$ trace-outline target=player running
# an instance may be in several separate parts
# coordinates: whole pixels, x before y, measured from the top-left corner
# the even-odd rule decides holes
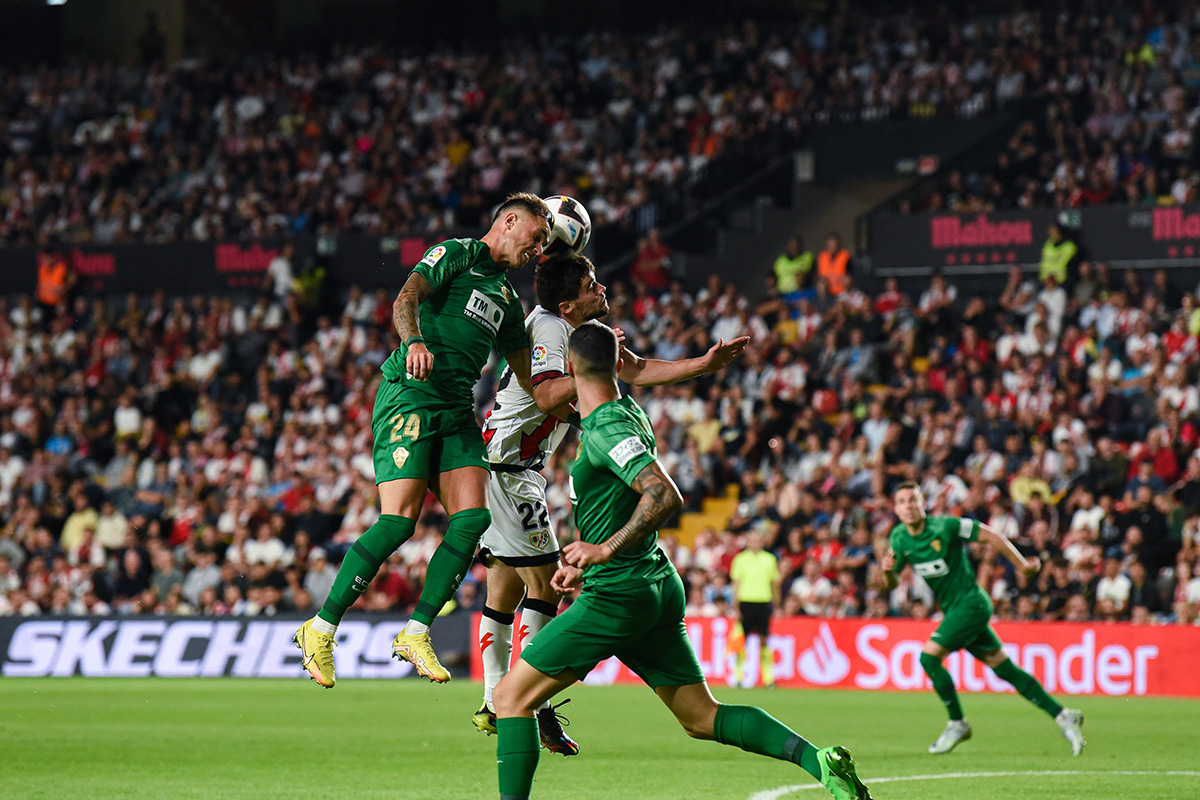
[[[492,524],[482,538],[482,552],[487,569],[487,598],[479,630],[479,642],[484,668],[484,705],[473,716],[474,726],[489,735],[496,732],[492,697],[495,686],[507,672],[511,661],[514,614],[524,595],[519,644],[526,647],[557,613],[561,595],[550,584],[559,563],[559,544],[548,513],[542,469],[565,435],[571,402],[575,400],[575,384],[566,374],[568,337],[579,325],[609,313],[605,287],[597,281],[592,263],[582,255],[560,255],[539,263],[534,282],[538,304],[525,320],[532,353],[532,394],[514,380],[507,369],[500,379],[495,405],[484,425],[483,436],[491,464],[490,497]],[[621,379],[636,386],[674,383],[722,369],[744,352],[749,336],[726,343],[720,340],[702,357],[674,362],[643,359],[622,348]],[[550,751],[570,756],[578,753],[578,745],[564,732],[554,709],[547,704],[537,712],[542,742]]]
[[[583,432],[571,478],[575,517],[581,539],[563,548],[564,566],[557,571],[551,584],[560,591],[568,591],[584,581],[582,593],[566,612],[549,622],[494,691],[497,716],[499,789],[502,800],[528,800],[541,749],[533,711],[609,657],[616,655],[654,690],[692,738],[709,739],[799,765],[841,800],[870,800],[869,792],[856,775],[853,761],[845,747],[818,748],[758,707],[720,704],[710,694],[684,626],[684,588],[677,571],[656,543],[658,527],[683,505],[679,492],[659,461],[651,421],[630,397],[621,397],[617,385],[620,350],[615,332],[596,322],[580,325],[571,335],[567,371],[576,381]]]
[[[983,539],[1025,574],[1036,574],[1040,567],[1039,558],[1025,559],[1008,538],[978,521],[953,517],[927,517],[923,495],[917,483],[904,482],[893,492],[894,509],[901,522],[890,532],[890,546],[881,561],[888,591],[897,586],[897,571],[908,564],[930,585],[945,617],[925,645],[919,660],[951,718],[944,730],[928,750],[933,754],[946,754],[971,736],[971,729],[964,717],[951,676],[941,663],[948,654],[961,648],[989,666],[999,677],[1013,685],[1022,696],[1054,718],[1070,744],[1072,755],[1080,755],[1086,743],[1082,735],[1083,713],[1058,704],[1034,677],[1014,664],[1002,649],[1002,643],[989,623],[994,609],[987,594],[979,587],[968,557],[966,543]]]
[[[402,343],[384,363],[372,417],[374,467],[382,515],[349,549],[320,612],[297,631],[293,640],[303,652],[303,665],[315,681],[329,689],[336,683],[332,653],[337,625],[394,551],[411,537],[428,489],[432,489],[449,515],[449,529],[428,564],[424,586],[410,620],[393,642],[393,656],[411,663],[420,674],[436,682],[447,682],[451,675],[437,660],[428,632],[434,618],[458,589],[491,518],[486,499],[489,466],[475,416],[472,390],[494,346],[506,358],[517,381],[531,391],[529,341],[522,322],[523,309],[506,274],[539,257],[548,240],[553,219],[547,206],[536,194],[513,194],[499,207],[490,230],[480,239],[450,239],[431,248],[412,272],[394,303],[394,324]]]

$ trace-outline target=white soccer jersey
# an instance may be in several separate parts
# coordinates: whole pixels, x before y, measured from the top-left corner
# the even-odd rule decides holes
[[[567,430],[566,422],[541,411],[532,397],[524,391],[513,376],[511,368],[506,368],[499,382],[495,405],[486,418],[483,431],[489,461],[494,464],[540,468],[562,440]],[[568,345],[572,328],[564,319],[547,311],[539,305],[527,317],[525,323],[530,342],[532,382],[535,386],[542,381],[565,376]]]

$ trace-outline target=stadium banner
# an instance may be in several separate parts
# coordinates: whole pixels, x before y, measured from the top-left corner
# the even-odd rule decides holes
[[[218,242],[188,242],[160,244],[68,245],[64,250],[68,262],[79,278],[78,291],[85,295],[100,296],[135,292],[145,294],[161,289],[171,296],[199,293],[214,294],[258,290],[271,261],[279,254],[283,238],[260,241]],[[305,233],[294,236],[293,274],[297,277],[310,266],[323,267],[331,284],[344,289],[355,283],[365,289],[398,289],[434,239],[418,236],[391,237],[350,234],[318,237]],[[0,248],[0,294],[32,294],[36,287],[38,251],[31,247]],[[479,231],[452,230],[446,237],[477,235]]]
[[[306,676],[291,636],[307,617],[293,616],[255,617],[187,617],[125,616],[117,617],[0,617],[0,677],[89,677],[236,677],[293,678]],[[350,616],[338,628],[334,658],[338,678],[393,678],[418,677],[410,664],[391,659],[391,640],[403,629],[406,619]],[[465,665],[466,653],[473,649],[470,638],[472,614],[459,611],[438,619],[435,640],[439,658],[455,673],[454,664]]]
[[[957,274],[1003,269],[1014,263],[1030,265],[1039,263],[1049,224],[1058,222],[1071,231],[1084,256],[1092,260],[1129,263],[1146,262],[1167,266],[1171,261],[1194,264],[1200,256],[1200,206],[1141,208],[1114,205],[1062,210],[1050,209],[1020,210],[968,215],[933,213],[905,215],[881,212],[870,216],[870,255],[875,271],[909,268],[940,269]]]
[[[1140,626],[1121,624],[1039,622],[1033,623],[995,622],[994,626],[1011,660],[1036,677],[1049,692],[1067,695],[1149,696],[1200,697],[1200,686],[1190,665],[1200,664],[1200,628],[1193,626]],[[776,683],[782,687],[905,690],[923,690],[932,688],[919,663],[920,652],[937,623],[902,619],[834,619],[796,617],[772,621],[771,642]],[[687,618],[686,626],[707,680],[714,685],[734,685],[735,654],[730,648],[732,620],[724,618]],[[1011,692],[1016,691],[979,661],[962,651],[950,655],[944,662],[959,689],[968,692]],[[638,682],[638,677],[614,657],[598,665],[585,682],[598,685]],[[746,645],[744,686],[758,683],[758,643],[753,637]],[[482,679],[480,648],[474,647],[471,662],[472,678]],[[514,652],[520,648],[514,635]]]

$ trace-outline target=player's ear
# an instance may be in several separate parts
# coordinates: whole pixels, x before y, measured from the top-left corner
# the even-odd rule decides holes
[[[566,365],[567,369],[567,373],[569,377],[574,378],[575,376],[575,370],[572,362],[570,358],[568,357]]]

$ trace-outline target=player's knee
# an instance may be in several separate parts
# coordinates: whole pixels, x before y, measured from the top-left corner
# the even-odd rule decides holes
[[[941,659],[931,654],[922,652],[919,658],[919,662],[926,674],[930,675],[941,666]]]
[[[491,524],[492,517],[490,511],[486,508],[470,508],[459,512],[449,517],[450,524],[468,532],[477,532],[481,536]]]
[[[502,679],[493,691],[493,704],[497,717],[504,718],[514,716],[514,713],[512,705],[514,692],[510,689],[510,682]]]
[[[491,523],[491,512],[485,508],[471,508],[459,512],[449,517],[449,525],[446,535],[448,541],[453,539],[453,545],[464,551],[470,550],[472,553]]]
[[[493,706],[498,718],[504,718],[522,716],[533,716],[533,706],[524,700],[520,688],[506,676],[495,688],[493,694]]]

